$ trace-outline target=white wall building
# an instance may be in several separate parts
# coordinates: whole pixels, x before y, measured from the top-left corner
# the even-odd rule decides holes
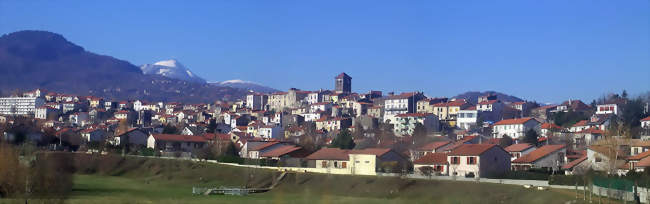
[[[36,108],[44,105],[44,101],[42,98],[32,97],[6,97],[4,98],[0,98],[0,114],[7,115],[30,115],[35,114]]]
[[[527,117],[528,118],[523,118],[502,120],[494,124],[493,129],[493,133],[495,138],[501,138],[505,135],[515,139],[525,136],[526,132],[531,129],[535,130],[535,131],[539,132],[541,126],[539,122],[533,118]]]
[[[596,114],[611,114],[618,115],[619,110],[619,106],[616,104],[600,104],[602,105],[597,105],[596,112]]]
[[[477,125],[479,112],[474,108],[472,106],[472,109],[460,110],[458,111],[457,118],[456,126],[462,129],[469,130],[476,126]]]

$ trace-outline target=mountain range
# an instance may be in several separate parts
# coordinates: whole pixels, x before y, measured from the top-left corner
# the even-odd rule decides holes
[[[62,35],[45,31],[19,31],[0,36],[0,81],[0,91],[4,96],[20,90],[24,91],[32,89],[41,88],[57,92],[81,95],[93,95],[115,100],[142,99],[152,101],[207,102],[212,102],[216,100],[232,100],[244,97],[246,90],[223,86],[216,86],[205,83],[197,83],[156,75],[145,75],[140,68],[126,61],[103,55],[97,54],[87,51],[82,47],[68,41]]]
[[[180,80],[191,82],[204,84],[207,83],[204,79],[198,76],[175,59],[171,59],[157,62],[153,64],[146,64],[141,66],[140,68],[144,74],[151,75],[157,75]],[[267,93],[277,92],[278,90],[260,84],[255,82],[240,80],[239,78],[234,80],[228,80],[220,82],[209,82],[210,85],[216,86],[236,88],[254,92]]]
[[[146,64],[141,66],[140,68],[144,74],[153,75],[158,75],[170,78],[177,79],[190,82],[199,83],[207,83],[204,79],[196,75],[183,65],[175,59],[167,60],[157,62],[153,64]]]
[[[241,80],[240,79],[236,79],[234,80],[230,80],[219,82],[210,82],[210,84],[217,86],[223,86],[242,89],[255,92],[264,93],[269,93],[278,92],[279,90],[265,86],[259,84],[254,82]]]

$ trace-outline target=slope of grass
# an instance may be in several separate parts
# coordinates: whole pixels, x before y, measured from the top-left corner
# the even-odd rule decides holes
[[[261,187],[268,186],[279,173],[267,170],[243,168],[223,165],[159,159],[106,157],[94,158],[83,155],[77,159],[77,173],[73,193],[68,203],[408,203],[564,203],[575,199],[575,191],[555,190],[541,191],[526,189],[520,186],[496,184],[465,182],[414,180],[368,176],[349,176],[299,173],[295,174],[288,174],[278,187],[270,192],[245,196],[192,196],[191,191],[192,186],[215,187],[223,185]]]

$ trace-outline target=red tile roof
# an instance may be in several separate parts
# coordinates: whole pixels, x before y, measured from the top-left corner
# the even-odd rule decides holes
[[[585,129],[581,131],[577,132],[579,133],[588,134],[602,134],[605,132],[602,130],[597,129],[599,128],[593,127],[591,128]]]
[[[279,142],[264,142],[266,143],[257,146],[253,148],[249,149],[249,151],[257,151],[262,150],[266,148],[270,147],[274,145],[279,144]]]
[[[276,148],[267,152],[262,153],[261,156],[262,157],[279,157],[292,152],[302,149],[303,148],[292,145],[283,145],[283,146]]]
[[[498,100],[489,100],[487,101],[483,101],[479,103],[478,104],[478,105],[482,105],[493,104],[498,102]]]
[[[577,124],[572,125],[572,127],[587,126],[587,122],[589,121],[586,120],[582,120],[576,123]]]
[[[424,156],[418,159],[413,162],[415,164],[423,164],[427,165],[434,164],[448,164],[447,159],[447,154],[445,153],[429,153]]]
[[[506,125],[519,124],[523,124],[534,119],[531,117],[524,117],[526,118],[508,119],[499,121],[494,124],[495,125]]]
[[[493,144],[463,144],[458,147],[449,153],[450,156],[478,156],[482,154],[488,150],[492,148],[501,148],[497,145]]]
[[[650,156],[650,151],[646,151],[636,155],[628,157],[628,160],[640,160],[649,156]]]
[[[650,167],[650,157],[646,157],[635,164],[635,167]]]
[[[587,155],[585,155],[581,157],[562,166],[562,169],[570,169],[574,167],[587,159]]]
[[[528,149],[533,147],[534,146],[528,143],[520,143],[518,144],[514,144],[507,147],[504,149],[508,152],[521,152]]]
[[[164,134],[152,134],[152,137],[157,140],[168,141],[172,141],[191,142],[207,142],[206,138],[199,136],[184,135]]]
[[[552,153],[560,150],[565,148],[565,145],[545,145],[523,156],[512,161],[512,163],[531,163],[536,161]]]
[[[642,121],[650,121],[650,116],[647,117],[642,119],[640,120]]]

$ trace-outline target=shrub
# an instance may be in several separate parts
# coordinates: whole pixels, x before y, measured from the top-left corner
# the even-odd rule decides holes
[[[493,176],[488,177],[488,178],[501,179],[505,179],[526,180],[548,180],[549,178],[549,174],[544,172],[540,172],[539,170],[531,170],[527,171],[510,171],[506,173],[501,175]]]

